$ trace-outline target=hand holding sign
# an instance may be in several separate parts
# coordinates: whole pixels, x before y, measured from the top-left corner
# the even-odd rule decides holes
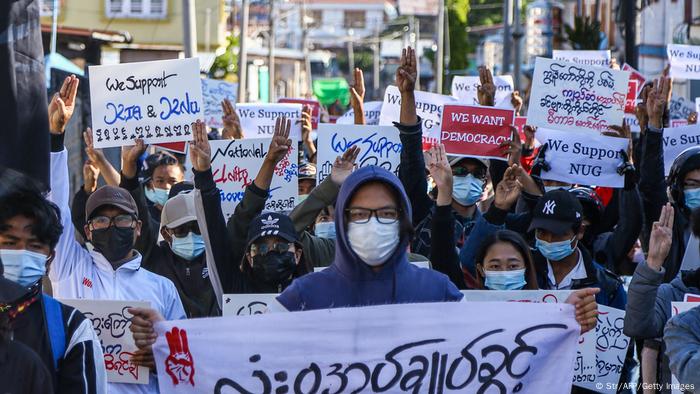
[[[340,156],[337,157],[332,167],[330,178],[337,186],[341,186],[354,170],[356,160],[360,152],[360,146],[354,145],[347,150]]]
[[[66,125],[72,117],[75,107],[75,102],[79,81],[75,75],[71,75],[65,79],[59,92],[54,94],[48,107],[49,119],[50,133],[55,134],[62,134],[65,130]]]
[[[402,50],[402,53],[399,66],[396,72],[396,84],[399,90],[402,94],[411,93],[414,91],[417,78],[417,74],[415,50],[409,47]]]
[[[438,192],[437,201],[437,206],[446,206],[452,204],[453,180],[452,168],[450,167],[445,148],[443,144],[438,143],[433,145],[427,153],[427,164],[431,177],[435,181]]]
[[[663,115],[671,98],[672,92],[672,81],[670,78],[662,77],[655,80],[653,86],[649,92],[646,102],[646,110],[648,114],[650,126],[659,129],[663,128]]]
[[[598,312],[598,307],[595,299],[595,295],[600,292],[600,288],[583,288],[585,289],[576,290],[567,298],[566,303],[574,305],[576,309],[575,312],[577,321],[581,327],[581,334],[582,334],[596,327]]]
[[[222,131],[222,139],[239,139],[243,138],[243,134],[239,116],[238,115],[230,101],[228,99],[224,99],[221,103],[222,108],[223,112],[222,121],[224,127]]]
[[[674,209],[669,202],[662,208],[659,220],[653,223],[649,244],[647,263],[649,267],[657,271],[661,269],[670,249],[672,242],[672,234],[674,219]]]
[[[206,127],[202,121],[198,120],[192,124],[193,132],[193,140],[190,145],[190,157],[193,169],[198,172],[205,172],[211,168],[211,149],[206,131]]]
[[[484,66],[480,66],[478,69],[480,81],[480,84],[477,88],[477,93],[479,104],[483,106],[494,106],[495,104],[496,85],[495,85],[492,73],[490,69]]]

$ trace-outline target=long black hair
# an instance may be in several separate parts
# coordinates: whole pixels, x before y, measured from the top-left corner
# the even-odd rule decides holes
[[[519,253],[522,257],[525,264],[525,278],[527,283],[523,289],[531,290],[535,290],[539,289],[534,265],[534,261],[528,245],[521,235],[511,230],[500,230],[487,236],[477,250],[475,258],[475,262],[477,266],[484,264],[484,260],[488,252],[493,245],[499,243],[507,243],[513,246]],[[480,288],[484,289],[484,279],[479,271],[480,270],[476,270],[477,282]]]

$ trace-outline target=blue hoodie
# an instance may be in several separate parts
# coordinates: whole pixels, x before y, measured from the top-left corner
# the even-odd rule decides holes
[[[411,211],[407,196],[398,178],[380,167],[370,166],[359,169],[346,179],[340,190],[335,209],[336,243],[335,259],[330,267],[320,272],[306,275],[296,279],[277,299],[287,310],[292,311],[388,304],[453,301],[461,301],[462,295],[446,275],[428,269],[420,268],[408,263],[407,256],[408,238],[404,236],[396,249],[379,272],[375,272],[352,251],[348,239],[344,212],[352,196],[361,185],[374,181],[382,182],[395,189],[400,197],[404,216],[410,221]]]

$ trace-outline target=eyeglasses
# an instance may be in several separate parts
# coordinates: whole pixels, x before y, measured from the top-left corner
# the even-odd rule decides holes
[[[264,256],[270,252],[285,253],[289,251],[293,244],[284,242],[278,242],[271,245],[266,243],[252,244],[250,248],[250,255],[253,256],[259,255]]]
[[[112,225],[118,228],[135,228],[136,219],[132,215],[124,214],[113,217],[103,216],[97,216],[91,219],[90,222],[94,230],[95,229],[104,229],[108,228]]]
[[[189,222],[174,228],[168,230],[175,237],[179,238],[183,238],[187,236],[191,232],[198,235],[201,235],[200,229],[197,222]]]
[[[400,210],[396,208],[383,208],[377,209],[355,208],[350,208],[345,210],[346,214],[350,222],[361,224],[368,223],[372,216],[375,216],[380,223],[385,224],[391,224],[396,222],[399,218]]]
[[[474,171],[473,172],[468,169],[464,167],[453,167],[452,170],[453,176],[466,176],[470,174],[472,174],[475,178],[484,180],[485,178],[486,180],[486,170],[481,168]]]

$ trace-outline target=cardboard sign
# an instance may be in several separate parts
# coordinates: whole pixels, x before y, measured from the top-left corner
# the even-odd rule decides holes
[[[441,127],[441,141],[445,146],[446,154],[464,156],[490,158],[500,160],[508,159],[502,152],[501,144],[509,141],[512,137],[510,127],[513,123],[514,117],[514,110],[499,109],[492,107],[467,106],[448,104],[443,107],[443,115]]]
[[[257,139],[229,140],[222,140],[210,141],[212,154],[211,167],[214,179],[221,195],[222,210],[226,218],[233,214],[235,208],[242,199],[247,186],[252,183],[261,167],[268,150],[271,139]],[[275,168],[265,209],[269,211],[283,212],[292,210],[295,206],[298,195],[298,145],[296,140],[292,139],[292,145],[286,156]]]
[[[559,304],[472,303],[445,302],[372,306],[244,316],[167,321],[156,323],[157,340],[153,347],[160,391],[164,393],[243,392],[300,392],[333,393],[368,392],[427,392],[460,393],[490,392],[497,386],[505,392],[540,393],[562,393],[570,391],[579,327],[574,318],[573,305]]]
[[[662,141],[664,152],[664,164],[665,174],[668,175],[674,161],[682,152],[688,148],[696,146],[700,144],[700,125],[687,125],[685,126],[668,128],[664,129]]]
[[[222,316],[234,316],[255,315],[267,313],[272,311],[267,307],[274,303],[278,303],[275,298],[280,295],[277,293],[263,293],[259,294],[223,294],[223,301]],[[279,307],[273,310],[279,312]]]
[[[207,126],[218,128],[220,129],[224,127],[222,119],[224,113],[222,107],[222,101],[227,98],[234,106],[237,101],[238,84],[220,80],[210,79],[201,79],[202,90],[202,94],[204,102],[204,121]]]
[[[628,83],[628,90],[626,98],[625,113],[628,114],[635,114],[635,111],[637,102],[636,97],[637,99],[638,84],[640,83],[636,80],[630,79]]]
[[[478,76],[455,76],[452,81],[451,90],[452,96],[457,97],[460,104],[471,105],[479,105],[478,96],[478,89],[480,86],[480,80]],[[494,83],[496,86],[496,93],[494,99],[494,103],[500,103],[506,100],[509,102],[514,89],[513,77],[509,75],[493,76]]]
[[[422,129],[424,142],[428,141],[435,142],[440,140],[440,124],[442,117],[442,108],[444,104],[455,104],[458,100],[451,96],[442,95],[420,91],[414,91],[417,115],[422,119]],[[392,85],[387,87],[385,93],[380,115],[379,125],[391,126],[395,122],[399,122],[400,116],[401,95],[397,87]]]
[[[111,383],[149,384],[149,368],[134,365],[130,359],[137,349],[130,329],[132,316],[126,310],[133,307],[150,308],[150,302],[76,299],[61,299],[60,302],[80,310],[92,323],[93,328],[100,339],[104,356],[105,367],[107,372],[107,381]]]
[[[646,77],[638,71],[626,63],[624,63],[622,69],[622,71],[626,71],[630,72],[630,80],[636,80],[638,84],[637,96],[640,94],[646,82]]]
[[[543,144],[548,144],[548,148],[545,154],[545,159],[551,166],[551,171],[542,170],[541,175],[542,180],[554,180],[576,184],[593,185],[607,187],[619,188],[624,186],[624,176],[617,173],[617,167],[624,162],[620,150],[626,151],[629,143],[628,139],[616,137],[612,137],[586,132],[561,131],[539,128],[537,132],[538,137]]]
[[[696,79],[700,79],[700,46],[696,46],[675,44],[669,44],[666,46],[667,50],[667,54],[670,66],[670,76],[675,79],[688,79],[692,80]]]
[[[695,111],[695,106],[693,102],[680,95],[672,94],[671,102],[669,104],[669,111],[670,119],[672,120],[676,119],[687,120],[690,115]]]
[[[302,110],[304,106],[310,106],[312,110],[312,115],[311,117],[313,130],[317,130],[320,119],[320,103],[316,100],[310,100],[290,98],[282,98],[277,101],[281,103],[302,104]]]
[[[199,61],[195,58],[176,60],[168,60],[89,67],[90,94],[94,148],[133,145],[136,138],[141,138],[147,143],[186,141],[192,140],[191,124],[203,116],[203,103],[199,73]]]
[[[580,129],[599,132],[606,131],[610,125],[620,125],[623,119],[628,85],[629,73],[620,71],[553,60],[537,57],[535,64],[532,89],[527,117],[530,125],[560,130]]]
[[[592,66],[609,68],[611,63],[611,52],[608,50],[558,50],[554,49],[552,57],[553,60],[569,62],[584,66]]]
[[[364,103],[364,109],[366,125],[378,125],[381,111],[382,107],[382,101],[371,101]],[[354,124],[354,111],[351,107],[347,112],[337,119],[336,124]]]
[[[356,162],[358,168],[372,165],[379,166],[397,175],[400,162],[401,144],[398,131],[395,127],[383,126],[341,125],[321,124],[319,127],[317,145],[318,152],[317,165],[317,181],[319,185],[331,172],[332,166],[337,156],[342,155],[346,150],[355,145],[359,146],[361,150]]]
[[[290,138],[301,140],[301,118],[302,104],[246,104],[236,104],[236,110],[239,116],[243,133],[245,138],[262,138],[271,137],[274,133],[276,118],[284,116],[291,120],[292,124],[290,134]]]

